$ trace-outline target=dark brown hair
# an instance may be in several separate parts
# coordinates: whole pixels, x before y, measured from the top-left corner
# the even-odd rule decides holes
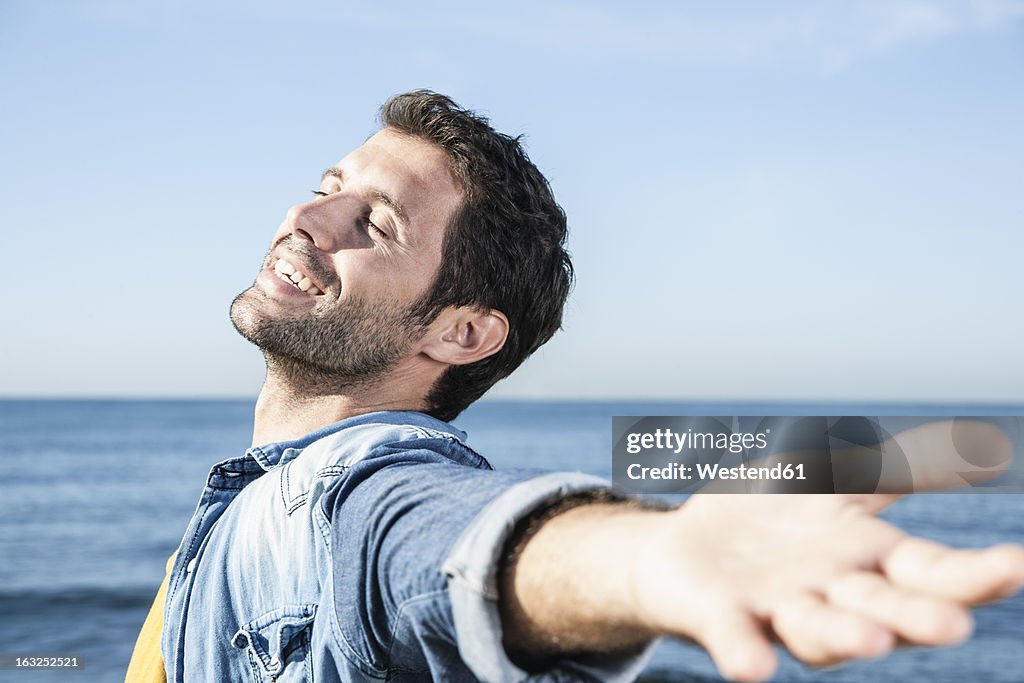
[[[446,229],[441,264],[429,291],[413,306],[413,316],[430,322],[445,308],[467,306],[482,310],[499,310],[508,317],[510,330],[503,348],[492,356],[468,365],[451,366],[438,380],[427,397],[427,413],[449,421],[515,369],[561,327],[563,309],[573,282],[573,266],[564,247],[567,233],[566,216],[554,198],[548,181],[529,159],[517,138],[494,131],[486,117],[462,108],[448,97],[424,89],[392,96],[380,109],[380,125],[431,142],[447,152],[451,172],[463,189],[463,202]]]

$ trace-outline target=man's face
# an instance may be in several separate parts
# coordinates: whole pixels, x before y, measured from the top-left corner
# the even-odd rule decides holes
[[[240,333],[262,349],[271,361],[342,384],[372,381],[408,355],[423,332],[423,322],[409,316],[410,305],[426,292],[440,264],[445,228],[462,200],[462,192],[449,174],[446,153],[430,143],[385,129],[379,132],[325,174],[312,201],[292,207],[274,237],[264,265],[253,286],[238,296],[231,306],[231,319]]]

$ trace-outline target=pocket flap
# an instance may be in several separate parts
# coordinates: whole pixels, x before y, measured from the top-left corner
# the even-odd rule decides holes
[[[311,625],[314,620],[317,606],[313,604],[304,605],[287,605],[260,616],[246,624],[235,633],[231,641],[235,648],[249,648],[267,674],[274,676],[282,671],[289,654],[295,647],[290,647],[291,641]]]

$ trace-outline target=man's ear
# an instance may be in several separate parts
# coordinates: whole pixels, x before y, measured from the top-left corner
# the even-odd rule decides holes
[[[430,330],[424,339],[421,351],[434,360],[451,365],[466,365],[490,356],[498,352],[506,341],[509,329],[509,324],[506,316],[498,310],[484,310],[461,307],[447,309],[441,313],[431,326]]]

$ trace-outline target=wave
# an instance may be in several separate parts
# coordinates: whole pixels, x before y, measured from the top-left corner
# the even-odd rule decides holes
[[[155,596],[157,586],[117,587],[92,587],[82,586],[54,590],[30,589],[11,591],[0,590],[0,614],[10,617],[21,615],[37,615],[41,613],[52,614],[56,611],[98,611],[137,610],[149,608]]]

